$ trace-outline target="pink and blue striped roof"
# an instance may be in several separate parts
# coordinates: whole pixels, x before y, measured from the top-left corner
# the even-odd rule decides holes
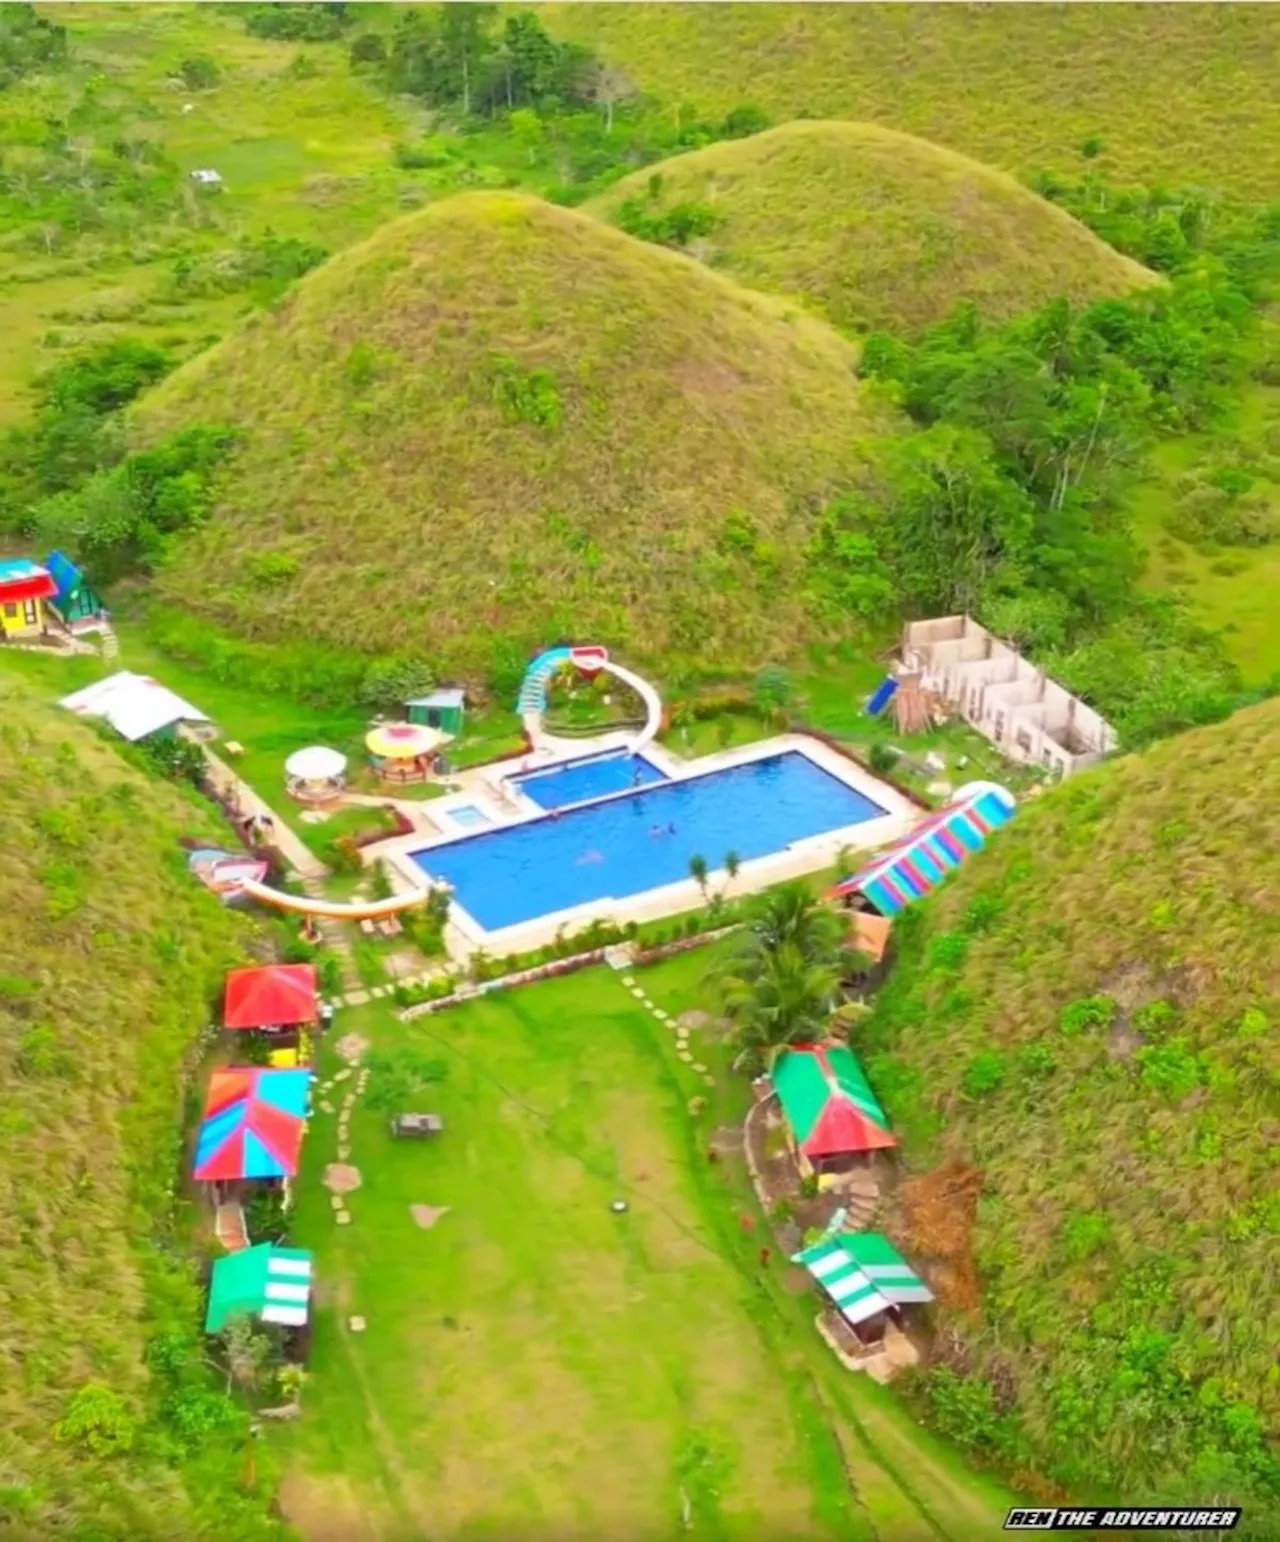
[[[928,818],[831,892],[837,896],[861,892],[883,916],[893,916],[937,885],[972,852],[980,850],[992,832],[1007,822],[1016,807],[1012,794],[996,784],[982,782],[964,787],[952,803]]]

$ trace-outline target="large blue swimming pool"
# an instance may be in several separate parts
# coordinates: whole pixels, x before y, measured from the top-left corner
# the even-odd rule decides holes
[[[722,866],[725,854],[733,850],[743,861],[780,851],[796,841],[884,816],[885,810],[822,769],[800,752],[792,751],[748,764],[660,785],[414,853],[414,861],[427,875],[452,884],[456,902],[486,930],[496,930],[594,901],[627,898],[689,877],[689,857],[701,854],[712,871]]]
[[[636,788],[653,785],[668,780],[663,772],[641,755],[631,754],[624,750],[514,777],[512,781],[537,805],[546,810],[558,809]]]

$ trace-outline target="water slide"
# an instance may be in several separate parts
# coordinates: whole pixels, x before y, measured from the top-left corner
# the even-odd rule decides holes
[[[427,902],[431,892],[430,888],[418,889],[395,895],[385,899],[360,903],[342,903],[301,895],[289,894],[247,878],[241,885],[242,891],[254,899],[273,907],[301,914],[343,921],[356,921],[382,918]]]
[[[599,646],[570,647],[562,646],[547,650],[534,659],[526,673],[517,702],[524,728],[534,749],[546,747],[547,737],[543,732],[542,719],[547,701],[547,689],[553,676],[566,661],[590,676],[603,670],[627,684],[639,695],[646,708],[646,723],[628,744],[629,751],[634,753],[655,738],[661,726],[662,708],[661,700],[653,686],[637,674],[610,660],[606,650]]]

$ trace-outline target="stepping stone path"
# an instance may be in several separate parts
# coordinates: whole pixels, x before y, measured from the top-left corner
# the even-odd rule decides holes
[[[716,1077],[703,1062],[696,1061],[689,1047],[690,1029],[707,1026],[712,1020],[708,1013],[697,1010],[686,1011],[673,1021],[671,1014],[656,1005],[632,975],[623,975],[620,981],[640,1003],[648,1009],[659,1023],[674,1029],[677,1048],[677,1057],[702,1078],[708,1087],[716,1087]]]
[[[338,1225],[347,1225],[351,1223],[352,1217],[350,1211],[344,1210],[337,1214],[336,1218]]]
[[[335,1073],[333,1080],[336,1083],[344,1081],[352,1075],[352,1067],[346,1067]]]
[[[348,1320],[348,1324],[350,1331],[357,1333],[363,1332],[366,1327],[366,1319],[360,1315],[351,1315]]]
[[[700,1062],[692,1061],[691,1067],[695,1073],[706,1076],[708,1068]]]

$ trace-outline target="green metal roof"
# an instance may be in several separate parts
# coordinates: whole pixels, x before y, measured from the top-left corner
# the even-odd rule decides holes
[[[888,1119],[879,1104],[855,1056],[845,1045],[799,1045],[782,1052],[772,1073],[772,1083],[799,1147],[808,1157],[882,1148],[896,1143],[888,1129]]]
[[[933,1300],[933,1294],[882,1234],[842,1232],[794,1255],[792,1261],[806,1268],[851,1324],[861,1322],[896,1305]]]
[[[246,1316],[289,1326],[302,1326],[308,1319],[312,1271],[312,1253],[263,1243],[220,1258],[213,1266],[205,1331],[216,1334],[233,1316]]]

